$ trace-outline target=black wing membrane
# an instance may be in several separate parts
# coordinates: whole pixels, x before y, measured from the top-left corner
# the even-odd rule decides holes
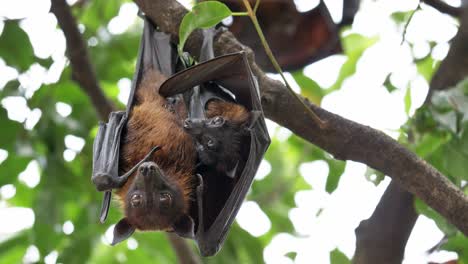
[[[103,224],[107,217],[111,199],[111,189],[105,186],[106,180],[113,179],[117,179],[118,175],[118,167],[120,144],[120,136],[123,128],[126,122],[126,113],[122,111],[118,112],[113,112],[110,114],[108,123],[100,122],[98,132],[94,141],[93,148],[93,161],[92,180],[99,191],[105,191],[100,214],[100,222]]]
[[[198,209],[198,215],[192,217],[198,220],[195,239],[203,256],[210,256],[216,254],[221,247],[247,193],[251,185],[259,165],[270,142],[264,119],[257,82],[249,66],[245,52],[239,52],[218,57],[199,64],[177,73],[163,83],[159,92],[164,96],[171,96],[175,94],[187,92],[193,88],[208,82],[215,83],[232,93],[235,97],[236,102],[247,108],[255,118],[249,124],[250,141],[244,167],[238,170],[233,182],[229,182],[229,178],[219,175],[213,175],[213,171],[200,171],[203,181],[203,194],[198,195],[197,199]]]
[[[134,104],[134,97],[136,90],[142,78],[143,74],[146,69],[151,68],[158,70],[165,76],[170,76],[174,73],[177,62],[177,55],[171,42],[168,34],[158,31],[152,23],[146,18],[145,18],[143,35],[141,40],[135,72],[132,82],[131,90],[127,105],[127,114],[129,114]]]
[[[126,124],[128,116],[134,103],[134,95],[145,69],[150,68],[156,69],[166,76],[173,75],[176,64],[177,57],[173,47],[170,41],[170,35],[164,33],[157,30],[153,24],[145,18],[143,35],[140,44],[137,63],[126,111],[113,112],[110,114],[108,123],[101,122],[93,146],[93,169],[92,180],[99,191],[105,191],[100,214],[100,222],[104,223],[108,214],[113,188],[117,188],[124,184],[129,175],[129,173],[119,177],[119,166],[120,142],[122,131]],[[145,159],[138,163],[130,172],[131,172],[152,153],[159,148],[153,148],[148,154]]]

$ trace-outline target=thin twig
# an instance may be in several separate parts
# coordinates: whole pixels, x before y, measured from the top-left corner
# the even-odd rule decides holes
[[[312,110],[311,110],[299,96],[299,95],[294,92],[290,86],[283,73],[279,64],[274,56],[264,35],[257,18],[255,13],[252,9],[248,0],[242,0],[247,10],[248,15],[252,21],[266,53],[273,65],[275,69],[281,76],[284,82],[287,89],[295,99],[303,105],[305,111],[319,127],[321,129],[325,129],[325,122]],[[256,4],[259,4],[260,0],[258,0]]]
[[[402,36],[402,40],[400,44],[401,46],[405,42],[406,38],[407,29],[409,25],[412,20],[414,15],[416,12],[416,11],[420,10],[420,3],[418,3],[418,6],[411,12],[410,16],[407,21],[404,28]]]

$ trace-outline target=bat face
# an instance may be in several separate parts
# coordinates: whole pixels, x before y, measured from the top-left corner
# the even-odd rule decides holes
[[[206,119],[186,119],[184,123],[184,129],[194,138],[197,152],[201,163],[208,166],[214,166],[219,171],[228,173],[234,169],[240,158],[240,151],[242,138],[248,133],[243,125],[235,123],[225,119],[221,115]]]
[[[114,239],[112,244],[115,244],[128,238],[136,229],[144,231],[147,230],[163,230],[171,232],[175,232],[179,235],[185,237],[193,237],[194,224],[192,219],[188,215],[184,213],[184,201],[183,192],[177,184],[171,181],[171,178],[166,176],[164,172],[153,162],[145,162],[139,166],[138,171],[124,199],[126,217],[120,220],[114,229]]]
[[[170,178],[166,176],[162,170],[153,162],[145,162],[139,168],[136,176],[126,195],[125,200],[126,209],[124,208],[126,214],[136,228],[142,230],[168,230],[172,229],[170,225],[178,217],[182,214],[184,207],[183,193],[176,184],[172,183]]]

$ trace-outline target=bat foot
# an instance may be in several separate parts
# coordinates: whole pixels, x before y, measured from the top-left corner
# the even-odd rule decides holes
[[[110,175],[106,174],[97,174],[96,176],[92,178],[92,181],[93,183],[96,187],[98,191],[108,191],[116,187],[116,183],[115,181]]]

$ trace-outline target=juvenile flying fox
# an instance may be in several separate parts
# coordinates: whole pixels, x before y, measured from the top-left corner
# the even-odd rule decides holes
[[[187,118],[184,122],[184,127],[186,131],[194,137],[196,148],[200,163],[214,168],[219,172],[223,173],[232,178],[235,176],[239,163],[242,159],[243,152],[242,149],[249,140],[245,138],[249,135],[247,128],[250,118],[248,111],[241,105],[217,99],[214,99],[207,102],[205,113],[207,118]]]
[[[186,113],[184,104],[180,101],[169,100],[159,95],[159,87],[166,78],[157,71],[150,69],[144,72],[142,80],[136,90],[136,100],[131,111],[121,144],[121,153],[119,165],[120,172],[126,172],[146,156],[153,146],[161,146],[160,150],[154,153],[128,180],[125,185],[116,192],[122,203],[125,217],[119,221],[114,230],[114,244],[126,239],[136,230],[158,230],[173,231],[182,236],[193,237],[193,221],[188,215],[190,201],[194,187],[194,172],[196,157],[196,153],[191,136],[184,131],[182,123]]]

